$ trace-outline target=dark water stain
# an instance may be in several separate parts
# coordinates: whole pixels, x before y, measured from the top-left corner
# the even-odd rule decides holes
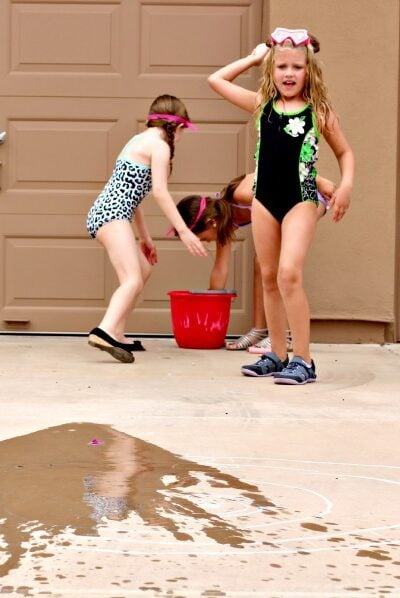
[[[152,444],[118,431],[107,425],[87,423],[69,423],[0,442],[0,531],[7,546],[7,561],[0,566],[0,578],[16,567],[28,549],[22,545],[40,535],[40,546],[33,546],[31,551],[40,550],[57,541],[56,536],[68,527],[77,535],[97,536],[99,527],[107,525],[107,520],[122,520],[127,518],[130,512],[135,512],[145,524],[162,528],[181,541],[194,541],[187,524],[196,520],[201,523],[203,532],[217,543],[240,547],[253,541],[248,532],[237,527],[230,522],[198,505],[187,489],[206,484],[213,489],[235,490],[266,517],[276,514],[276,506],[262,494],[258,487],[210,466],[195,463]],[[50,552],[42,552],[41,557],[50,556]],[[92,444],[93,439],[99,439],[103,442]]]
[[[372,558],[381,561],[388,560],[392,560],[391,558],[381,553],[384,551],[374,550],[376,551],[368,550],[361,550],[356,553],[356,556]]]
[[[301,526],[302,527],[309,530],[314,531],[323,532],[327,532],[328,530],[329,529],[325,526],[313,523],[302,523]]]

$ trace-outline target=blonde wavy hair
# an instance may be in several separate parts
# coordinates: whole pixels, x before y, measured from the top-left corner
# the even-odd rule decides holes
[[[306,77],[303,95],[305,101],[310,104],[315,115],[318,130],[321,132],[329,126],[329,120],[333,109],[323,77],[322,70],[318,60],[315,55],[319,50],[319,43],[314,36],[311,36],[311,44],[308,46],[294,46],[289,40],[285,41],[284,45],[272,45],[264,60],[263,67],[263,73],[260,82],[260,87],[258,92],[260,97],[260,104],[256,110],[256,117],[260,116],[265,102],[279,99],[279,94],[274,83],[273,74],[276,53],[282,48],[291,48],[298,49],[304,52],[306,56]]]

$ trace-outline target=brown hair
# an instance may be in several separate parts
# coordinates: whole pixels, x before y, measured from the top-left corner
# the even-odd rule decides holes
[[[322,70],[318,60],[315,55],[320,49],[320,45],[318,40],[314,35],[310,34],[310,47],[306,46],[293,46],[288,39],[283,45],[274,45],[269,38],[266,43],[271,48],[266,56],[263,65],[264,71],[261,79],[259,93],[261,97],[261,103],[257,110],[258,115],[261,112],[263,105],[267,102],[278,98],[278,93],[273,80],[273,75],[274,61],[277,50],[283,47],[290,47],[304,51],[306,55],[306,79],[303,94],[304,100],[311,105],[313,111],[316,119],[318,129],[321,133],[328,125],[329,118],[332,111],[332,105],[323,79]]]
[[[174,96],[168,94],[164,94],[157,97],[152,103],[149,110],[149,114],[168,114],[180,117],[188,121],[191,121],[185,106],[181,100]],[[155,127],[159,127],[164,130],[167,142],[170,148],[170,172],[172,172],[172,163],[175,151],[174,135],[179,123],[160,118],[147,121],[146,125],[148,128]]]
[[[223,199],[216,199],[209,197],[205,197],[206,201],[206,207],[193,227],[193,225],[198,215],[202,196],[198,195],[191,195],[185,197],[177,203],[177,208],[184,221],[194,234],[199,234],[207,229],[208,224],[210,220],[214,220],[216,224],[217,238],[217,244],[224,245],[231,242],[234,236],[235,226],[233,222],[231,203]]]

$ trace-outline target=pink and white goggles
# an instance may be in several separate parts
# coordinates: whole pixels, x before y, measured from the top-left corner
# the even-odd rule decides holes
[[[277,28],[271,33],[270,37],[274,44],[278,45],[282,45],[286,40],[290,40],[294,46],[307,46],[310,42],[310,38],[307,30],[303,29],[295,29]]]
[[[153,120],[161,119],[166,120],[172,122],[177,122],[178,124],[182,124],[187,128],[194,130],[197,130],[197,127],[192,123],[188,120],[182,117],[176,115],[166,114],[161,114],[156,113],[148,115],[147,119],[148,121]]]

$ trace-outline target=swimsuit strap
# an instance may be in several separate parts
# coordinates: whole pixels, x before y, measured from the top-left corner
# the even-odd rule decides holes
[[[241,209],[246,209],[251,210],[252,208],[252,206],[250,205],[246,205],[238,204],[231,202],[229,202],[231,206]]]
[[[119,156],[116,161],[116,164],[120,163],[118,162],[123,162],[129,165],[129,167],[139,169],[142,171],[148,171],[150,177],[151,173],[151,166],[147,164],[140,164],[142,163],[132,161],[129,157]]]
[[[128,151],[129,151],[135,140],[137,136],[138,135],[134,135],[125,145],[120,153],[117,158],[117,160],[123,160],[128,162],[133,165],[137,166],[141,168],[146,168],[150,169],[152,165],[148,164],[144,164],[139,162],[137,162],[131,159],[126,155]]]
[[[250,221],[243,223],[241,223],[233,222],[233,225],[237,228],[239,228],[247,226],[251,224],[251,219]]]

